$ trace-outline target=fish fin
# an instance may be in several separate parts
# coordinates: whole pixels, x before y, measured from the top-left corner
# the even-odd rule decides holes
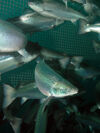
[[[96,54],[99,54],[100,52],[100,43],[99,43],[95,41],[93,41],[93,44]]]
[[[72,64],[76,67],[74,68],[79,68],[82,61],[83,61],[83,57],[79,56],[76,56],[72,57],[71,61],[71,65]]]
[[[15,133],[20,133],[21,123],[22,123],[22,119],[15,117],[13,117],[13,121],[10,122],[10,124],[12,127]]]
[[[85,29],[87,25],[87,22],[83,20],[80,20],[79,25],[79,34],[85,34],[87,31]]]
[[[59,60],[59,61],[61,68],[66,69],[67,65],[69,65],[70,61],[70,57],[66,57]]]
[[[29,98],[23,97],[22,96],[21,103],[21,104],[25,103],[28,99]]]
[[[26,57],[30,54],[24,49],[22,49],[18,51],[19,54],[24,57]]]
[[[8,107],[13,101],[15,98],[12,96],[15,94],[16,90],[12,87],[10,85],[4,84],[3,87],[4,94],[3,107],[4,108]]]
[[[72,19],[71,22],[76,25],[78,20],[79,19]]]
[[[40,61],[42,61],[44,62],[45,61],[40,55],[36,60],[37,65]]]
[[[22,56],[23,56],[22,60],[25,64],[26,63],[32,60],[33,58],[33,56],[28,53],[25,49],[22,49],[17,52]]]
[[[43,98],[41,102],[43,105],[42,112],[44,112],[46,108],[47,104],[48,105],[52,98],[52,96],[50,96],[48,97],[44,99]]]
[[[63,0],[64,3],[67,8],[68,6],[68,2],[71,0]]]

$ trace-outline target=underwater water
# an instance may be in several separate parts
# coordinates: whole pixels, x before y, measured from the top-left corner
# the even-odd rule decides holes
[[[92,78],[87,79],[77,75],[72,70],[68,71],[69,70],[63,70],[57,65],[55,61],[50,62],[51,67],[55,69],[58,73],[64,77],[69,79],[69,81],[79,88],[79,92],[85,90],[86,94],[81,95],[70,98],[52,99],[48,108],[45,112],[42,112],[46,103],[42,104],[43,100],[39,101],[38,99],[34,100],[35,98],[31,99],[31,98],[27,100],[24,104],[21,104],[21,99],[17,98],[12,105],[8,108],[14,116],[23,119],[23,122],[21,126],[21,133],[29,133],[33,132],[38,133],[60,133],[64,132],[81,133],[100,133],[100,118],[99,120],[100,114],[99,96],[100,90],[99,91],[100,84],[100,77],[98,74]],[[40,32],[30,33],[32,34],[26,33],[28,40],[39,44],[41,46],[50,49],[48,50],[53,50],[67,54],[71,56],[82,56],[87,64],[96,68],[99,70],[100,68],[100,52],[97,54],[93,45],[93,40],[98,40],[98,36],[95,32],[91,32],[84,34],[78,34],[79,22],[74,24],[69,21],[67,21],[52,29]],[[36,64],[36,59],[18,68],[2,74],[1,77],[1,83],[9,84],[15,88],[21,84],[23,84],[31,82],[35,79],[34,75]],[[28,9],[28,0],[0,0],[0,19],[7,20],[22,15],[24,11]],[[0,132],[3,133],[9,132],[13,133],[14,132],[11,127],[7,119],[5,121],[1,120]],[[70,6],[76,9],[84,14],[85,12],[83,11],[82,4],[74,3],[69,2],[69,6]],[[100,6],[100,2],[93,0],[95,4]],[[98,16],[95,21],[100,22],[100,18]],[[7,115],[9,117],[9,110]],[[4,115],[1,113],[1,117]],[[98,92],[95,91],[97,88]],[[83,71],[84,75],[86,73]]]

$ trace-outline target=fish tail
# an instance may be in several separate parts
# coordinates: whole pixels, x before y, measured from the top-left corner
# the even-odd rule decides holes
[[[79,34],[83,34],[87,32],[86,30],[85,30],[87,26],[87,22],[82,20],[80,20],[79,25]]]
[[[59,60],[59,61],[61,68],[66,69],[70,62],[70,57],[66,57]]]
[[[15,98],[13,97],[16,91],[14,88],[9,85],[5,84],[3,86],[4,99],[3,100],[3,108],[5,108],[9,106],[13,101]]]

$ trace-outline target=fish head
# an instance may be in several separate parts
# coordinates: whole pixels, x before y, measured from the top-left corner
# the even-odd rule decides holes
[[[42,6],[42,2],[38,0],[34,0],[34,2],[32,1],[28,2],[28,6],[32,9],[36,11],[40,12],[44,11]]]
[[[58,81],[60,82],[56,82],[54,86],[51,90],[52,92],[51,91],[52,95],[52,96],[57,97],[62,97],[71,96],[78,93],[78,89],[70,83],[68,81],[68,83],[65,81]]]

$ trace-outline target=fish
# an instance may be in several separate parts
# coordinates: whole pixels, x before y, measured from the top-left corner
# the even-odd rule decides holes
[[[13,96],[12,98],[12,96],[15,91],[16,90],[12,87],[6,84],[3,84],[3,95],[4,95],[3,99],[3,103],[2,108],[4,109],[8,107],[15,99]]]
[[[48,30],[49,30],[63,23],[65,21],[57,19],[48,17],[45,17],[36,12],[34,12],[31,10],[27,10],[24,15],[19,16],[21,17],[13,18],[8,20],[9,22],[15,25],[21,29],[26,33],[29,32],[27,33],[38,32]]]
[[[12,97],[16,97],[14,98],[20,97],[30,99],[42,99],[46,97],[38,90],[36,85],[34,81],[32,82],[26,83],[22,85],[19,86],[13,94]]]
[[[27,44],[27,38],[26,36],[21,29],[12,24],[11,23],[4,20],[1,20],[0,18],[0,30],[1,28],[0,33],[0,53],[5,52],[15,52],[20,50],[24,48],[25,48],[25,47]]]
[[[100,16],[100,8],[96,5],[94,4],[92,0],[86,0],[86,3],[83,4],[84,10],[90,15],[96,16],[94,15]]]
[[[79,67],[81,68],[76,68],[75,71],[75,73],[84,79],[90,79],[100,75],[100,71],[97,69],[90,67]]]
[[[43,60],[50,60],[50,61],[54,60],[58,60],[61,67],[61,68],[65,69],[70,62],[70,55],[69,57],[66,53],[60,52],[59,52],[45,48],[41,48],[40,55]]]
[[[21,126],[22,122],[22,119],[14,116],[11,109],[9,108],[5,108],[4,110],[3,108],[4,119],[7,119],[9,122],[14,132],[15,133],[20,133]]]
[[[93,32],[100,33],[100,23],[88,24],[84,21],[80,21],[79,28],[79,34],[84,34],[88,32]]]
[[[35,79],[36,85],[42,94],[43,94],[49,98],[50,97],[60,98],[68,96],[71,96],[78,93],[78,88],[76,87],[67,80],[65,79],[57,73],[51,68],[43,61],[39,61],[41,62],[37,63],[35,70]]]
[[[38,0],[33,0],[35,1],[30,1],[28,2],[28,6],[35,11],[44,16],[50,17],[63,20],[66,21],[71,21],[73,23],[80,19],[82,19],[86,21],[88,21],[88,18],[82,14],[77,11],[74,10],[70,8],[68,8],[64,5],[56,1],[52,2],[54,1],[42,2]]]
[[[26,50],[28,50],[29,52],[30,47],[32,51],[31,54],[29,53],[28,52],[29,56],[24,57],[19,54],[15,53],[11,54],[4,54],[6,53],[0,54],[0,74],[2,74],[9,71],[13,70],[31,61],[35,59],[39,56],[39,49],[36,47],[39,47],[33,43],[32,42],[32,47],[30,42],[29,41],[27,48],[26,46]],[[37,51],[36,49],[37,48]]]
[[[75,68],[79,68],[81,63],[82,63],[83,59],[83,57],[81,56],[73,56],[70,63],[74,65]]]
[[[67,55],[67,54],[59,52],[45,48],[42,48],[40,52],[42,58],[43,56],[43,59],[48,60],[57,59],[61,59],[68,56]]]

